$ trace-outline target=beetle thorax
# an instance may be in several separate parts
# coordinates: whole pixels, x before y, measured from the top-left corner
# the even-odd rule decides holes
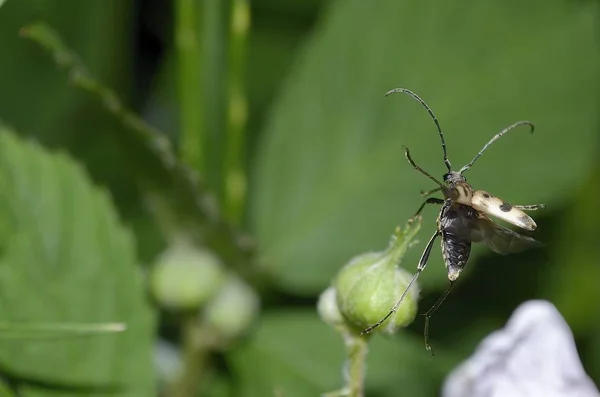
[[[444,182],[446,182],[447,186],[444,190],[444,195],[451,200],[456,203],[467,205],[471,205],[471,199],[473,195],[473,190],[471,186],[466,182],[466,178],[461,174],[455,171],[451,171],[444,175]]]

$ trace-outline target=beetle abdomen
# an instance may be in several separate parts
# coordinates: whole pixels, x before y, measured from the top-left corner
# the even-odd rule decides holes
[[[470,233],[474,226],[477,219],[477,213],[472,207],[455,203],[449,200],[442,207],[438,221],[438,229],[440,230],[442,239],[441,243],[444,262],[448,273],[448,277],[450,281],[455,281],[459,276],[469,258],[471,250],[471,237]]]
[[[451,281],[455,281],[459,276],[469,258],[471,250],[471,242],[467,240],[461,239],[450,233],[442,232],[442,239],[441,243],[443,259],[448,273],[448,279]]]

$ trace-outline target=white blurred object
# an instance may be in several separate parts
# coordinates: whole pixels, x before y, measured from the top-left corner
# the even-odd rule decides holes
[[[154,362],[156,377],[160,388],[173,383],[177,379],[178,379],[183,371],[183,364],[180,350],[173,344],[163,339],[159,339],[155,344],[154,357]]]
[[[537,300],[526,302],[516,309],[505,328],[495,332],[485,338],[471,357],[457,368],[447,377],[443,389],[442,397],[596,397],[600,396],[597,388],[585,372],[579,359],[571,331],[562,316],[552,304],[546,301]]]

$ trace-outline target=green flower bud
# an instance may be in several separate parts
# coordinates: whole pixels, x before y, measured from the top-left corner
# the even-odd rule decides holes
[[[337,295],[337,306],[344,317],[360,331],[376,323],[386,316],[402,295],[413,275],[397,266],[406,251],[412,244],[412,240],[420,227],[420,222],[410,222],[404,232],[397,229],[387,250],[379,253],[375,252],[363,254],[354,258],[341,269],[334,281],[334,285]],[[396,313],[392,314],[376,331],[390,334],[411,323],[416,316],[419,291],[418,285],[414,283]]]
[[[219,258],[209,251],[204,249],[198,249],[187,243],[177,243],[168,249],[160,256],[152,270],[150,277],[151,289],[156,299],[161,305],[170,309],[181,310],[189,310],[194,309],[204,304],[218,291],[225,279],[225,272]]]
[[[337,300],[336,291],[334,287],[328,287],[320,296],[317,305],[317,310],[322,320],[329,325],[335,328],[335,327],[344,326],[345,324],[345,320],[340,311],[338,307]]]
[[[243,335],[250,327],[257,316],[260,308],[260,301],[258,296],[254,290],[242,280],[231,275],[215,297],[208,302],[203,312],[204,322],[208,325],[215,329],[219,336],[229,341]]]

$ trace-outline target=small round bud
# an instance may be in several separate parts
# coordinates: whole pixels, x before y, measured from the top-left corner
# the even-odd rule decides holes
[[[317,310],[322,320],[329,325],[333,327],[337,327],[345,325],[345,320],[340,311],[338,307],[337,300],[336,291],[334,287],[328,287],[320,296],[317,305]]]
[[[227,281],[219,291],[207,304],[203,312],[203,318],[205,323],[215,329],[219,336],[228,341],[241,336],[248,330],[257,316],[260,308],[260,301],[258,296],[254,290],[242,280],[234,276],[230,276]]]
[[[225,276],[222,263],[214,254],[207,250],[199,249],[185,243],[178,243],[168,249],[160,256],[152,270],[150,277],[152,292],[160,304],[170,309],[181,310],[188,310],[196,308],[207,302],[218,290],[224,282]]]
[[[383,253],[369,253],[357,256],[348,263],[338,274],[334,282],[337,294],[338,307],[344,317],[360,331],[380,321],[396,303],[406,288],[412,277],[407,271],[397,266],[394,256],[387,251]],[[381,326],[374,330],[390,334],[411,323],[416,315],[417,308],[418,286],[414,283],[396,313],[392,314]]]

